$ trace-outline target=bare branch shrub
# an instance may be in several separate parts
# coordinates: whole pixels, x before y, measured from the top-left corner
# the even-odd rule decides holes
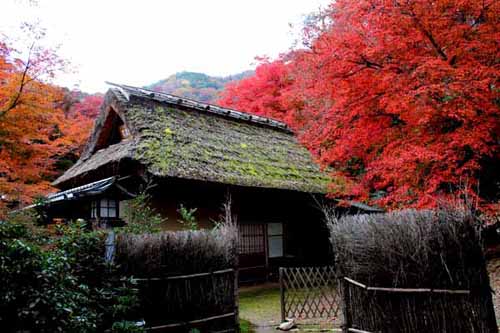
[[[230,221],[218,223],[218,227],[212,230],[190,230],[174,232],[147,233],[142,235],[121,233],[117,235],[115,260],[124,274],[139,278],[140,302],[147,326],[157,326],[184,323],[194,320],[224,315],[219,319],[200,324],[199,331],[224,331],[235,326],[235,316],[232,314],[236,306],[236,298],[237,232],[236,226]],[[181,328],[188,332],[188,326]],[[197,274],[215,272],[217,274]],[[165,277],[177,277],[169,279]]]
[[[116,261],[121,267],[125,273],[137,277],[157,277],[206,272],[235,267],[236,263],[236,240],[237,235],[235,227],[231,225],[223,225],[219,228],[214,230],[204,230],[169,232],[163,232],[152,234],[135,235],[131,234],[118,234],[116,245]]]
[[[473,214],[467,205],[456,205],[433,210],[403,210],[383,214],[339,216],[326,212],[335,258],[336,269],[340,275],[349,277],[366,285],[377,287],[400,288],[460,289],[470,291],[470,295],[458,296],[380,292],[372,292],[350,285],[348,294],[354,324],[358,327],[370,331],[399,332],[492,332],[496,327],[485,260],[481,244],[480,230]]]

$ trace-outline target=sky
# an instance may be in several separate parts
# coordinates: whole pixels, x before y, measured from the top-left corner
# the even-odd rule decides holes
[[[38,0],[34,7],[29,0],[2,0],[0,15],[0,32],[10,37],[18,35],[21,22],[38,22],[46,31],[45,43],[49,46],[59,46],[58,54],[69,61],[73,70],[59,77],[56,83],[89,92],[104,92],[107,87],[103,81],[108,81],[139,86],[150,84],[182,70],[202,72],[211,75],[224,76],[255,68],[255,56],[268,56],[272,58],[289,49],[297,38],[300,25],[305,15],[327,5],[332,0],[143,0],[139,1],[125,0]]]

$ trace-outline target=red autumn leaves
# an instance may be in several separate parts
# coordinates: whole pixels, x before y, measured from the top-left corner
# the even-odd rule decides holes
[[[284,120],[296,131],[303,142],[323,166],[333,168],[332,194],[366,201],[391,208],[408,207],[432,207],[441,199],[449,199],[462,189],[485,204],[492,198],[498,200],[498,187],[490,183],[499,181],[498,171],[500,148],[500,61],[500,4],[495,1],[452,0],[430,1],[337,0],[325,11],[316,25],[309,25],[304,31],[306,48],[288,53],[276,61],[262,63],[257,69],[255,76],[228,87],[220,102],[224,105]]]

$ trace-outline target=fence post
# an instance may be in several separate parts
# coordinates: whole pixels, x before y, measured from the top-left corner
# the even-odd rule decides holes
[[[284,268],[280,266],[279,271],[280,290],[280,294],[281,314],[281,322],[285,322],[286,311],[285,310],[285,297],[284,292],[285,294],[284,281]]]
[[[234,300],[235,306],[234,310],[235,316],[235,332],[240,332],[239,321],[239,289],[238,272],[238,268],[234,268],[233,273],[234,271]]]
[[[345,279],[341,278],[342,295],[343,303],[343,317],[342,332],[344,333],[348,333],[351,326],[351,318],[350,313],[349,314],[350,309],[349,286],[347,281]]]

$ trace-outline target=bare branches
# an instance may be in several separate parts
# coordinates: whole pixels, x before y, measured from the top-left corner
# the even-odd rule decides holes
[[[328,213],[324,214],[330,222],[331,239],[336,258],[335,263],[340,274],[361,282],[348,287],[349,311],[352,315],[352,323],[361,329],[373,332],[496,332],[491,296],[479,234],[475,227],[475,220],[470,210],[455,205],[452,209],[444,209],[419,211],[410,210],[381,214],[338,217]],[[425,295],[416,291],[432,291],[455,290],[447,293]],[[471,292],[457,292],[456,290],[466,290]]]
[[[32,64],[32,53],[35,45],[34,41],[29,48],[28,57],[21,75],[21,80],[20,78],[19,86],[14,96],[10,100],[7,105],[0,110],[0,117],[6,116],[5,114],[19,105],[23,91],[28,83],[33,80],[30,79],[28,74]]]
[[[174,274],[188,274],[211,271],[235,267],[237,259],[236,243],[237,235],[235,226],[223,225],[214,230],[183,231],[175,232],[164,232],[152,234],[133,235],[129,234],[121,234],[117,235],[116,256],[116,262],[121,265],[125,273],[140,277],[160,277]]]

